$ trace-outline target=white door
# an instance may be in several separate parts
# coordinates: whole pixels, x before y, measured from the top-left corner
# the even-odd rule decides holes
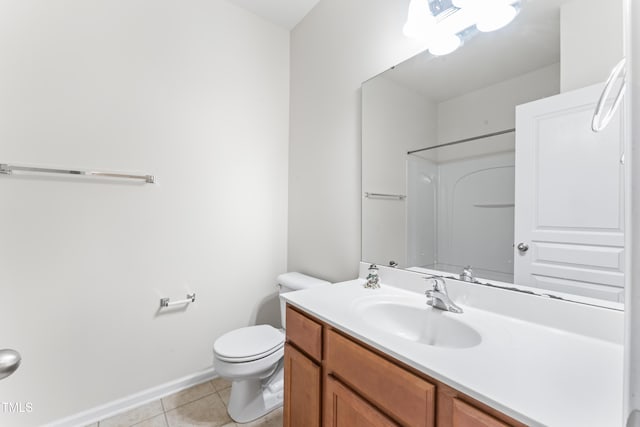
[[[598,134],[591,131],[591,117],[604,85],[598,84],[518,106],[516,110],[516,152],[514,281],[518,284],[616,301],[622,301],[624,282],[624,209],[623,166],[621,160],[623,153],[623,115],[619,110],[608,127]]]

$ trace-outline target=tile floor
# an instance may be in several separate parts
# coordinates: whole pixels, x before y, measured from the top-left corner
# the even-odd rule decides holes
[[[282,427],[282,407],[262,418],[247,424],[235,424],[227,414],[226,407],[230,393],[230,382],[221,378],[216,378],[177,393],[149,403],[129,411],[93,424],[87,427],[215,427]]]

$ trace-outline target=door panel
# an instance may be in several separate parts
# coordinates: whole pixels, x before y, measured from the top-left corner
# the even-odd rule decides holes
[[[514,263],[515,283],[592,297],[621,300],[624,286],[624,169],[620,160],[623,153],[623,120],[619,111],[605,130],[599,133],[592,132],[590,127],[592,115],[603,85],[595,85],[518,106],[516,112],[516,189]],[[520,243],[526,244],[530,250],[522,251],[517,248]]]

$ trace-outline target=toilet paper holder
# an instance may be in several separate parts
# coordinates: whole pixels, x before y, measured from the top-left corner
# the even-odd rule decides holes
[[[195,302],[196,298],[196,296],[195,292],[193,293],[189,293],[186,295],[186,299],[171,302],[169,298],[161,298],[160,301],[160,307],[163,308],[179,305],[189,304]]]

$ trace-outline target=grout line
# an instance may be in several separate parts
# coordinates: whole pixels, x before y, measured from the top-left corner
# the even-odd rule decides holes
[[[214,388],[214,391],[212,392],[198,397],[193,400],[183,403],[178,406],[177,406],[174,408],[170,409],[170,411],[172,411],[182,407],[200,400],[206,397],[208,397],[212,395],[217,393]],[[166,410],[165,413],[167,412]]]
[[[130,425],[130,427],[135,427],[135,426],[152,419],[157,417],[162,414],[163,415],[165,414],[164,407],[161,398],[160,401],[162,409],[162,413],[159,413],[149,417]]]
[[[169,425],[168,419],[167,417],[167,413],[162,397],[160,400],[162,406],[163,412],[163,416],[165,420],[165,425],[168,427]]]

